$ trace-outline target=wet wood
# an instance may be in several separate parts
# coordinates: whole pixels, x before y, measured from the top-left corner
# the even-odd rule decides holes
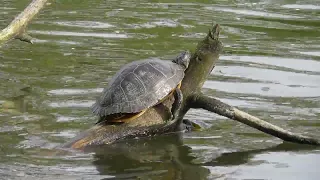
[[[19,39],[22,41],[24,41],[32,44],[33,43],[32,38],[31,36],[27,34],[26,29],[28,25],[31,21],[39,12],[44,6],[46,4],[47,0],[33,0],[24,10],[24,11],[19,14],[9,25],[0,32],[0,45],[5,43],[12,39]]]
[[[194,108],[202,108],[220,115],[237,121],[247,125],[261,131],[265,133],[279,138],[285,141],[297,143],[301,144],[320,145],[320,141],[316,139],[296,134],[274,125],[249,114],[229,105],[222,102],[212,97],[207,96],[202,94],[197,94],[192,98],[192,102],[189,104]]]

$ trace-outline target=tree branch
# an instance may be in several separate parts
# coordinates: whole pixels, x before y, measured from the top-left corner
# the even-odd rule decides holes
[[[42,9],[47,1],[48,0],[33,0],[25,9],[25,10],[18,15],[7,27],[0,32],[0,45],[14,38],[19,39],[22,41],[24,41],[28,42],[32,44],[32,37],[27,34],[26,32],[26,28],[27,26],[38,12]]]
[[[263,132],[279,138],[285,141],[293,142],[303,144],[320,145],[320,141],[316,140],[316,139],[296,134],[293,133],[272,124],[253,116],[238,109],[222,102],[214,98],[201,94],[197,94],[192,96],[190,104],[193,108],[202,108],[237,121],[259,130]]]
[[[95,145],[110,144],[120,140],[138,138],[136,137],[141,137],[157,135],[167,133],[173,132],[175,127],[173,122],[171,123],[165,123],[165,122],[152,125],[130,125],[129,123],[125,123],[117,125],[109,125],[104,122],[95,125],[86,131],[81,133],[77,136],[60,147],[67,148],[82,149],[90,145]]]

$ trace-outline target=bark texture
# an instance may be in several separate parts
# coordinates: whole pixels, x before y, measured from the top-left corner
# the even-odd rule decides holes
[[[27,26],[31,21],[38,13],[44,6],[46,4],[47,0],[33,0],[24,10],[24,11],[19,14],[7,27],[0,32],[0,45],[3,44],[12,39],[19,39],[22,41],[28,42],[32,44],[33,43],[32,38],[31,36],[27,34],[26,30]]]

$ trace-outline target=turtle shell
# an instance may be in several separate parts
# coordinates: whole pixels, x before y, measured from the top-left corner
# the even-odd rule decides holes
[[[184,76],[185,67],[170,61],[166,61],[158,59],[145,60],[135,61],[124,66],[117,72],[111,80],[106,88],[104,89],[100,98],[98,98],[92,109],[94,114],[98,115],[101,117],[121,113],[136,113],[155,105],[170,93],[180,83]]]

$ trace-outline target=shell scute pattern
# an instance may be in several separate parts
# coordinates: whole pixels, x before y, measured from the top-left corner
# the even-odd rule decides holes
[[[124,101],[116,101],[119,102],[128,102],[132,101],[138,97],[138,98],[145,94],[147,90],[146,89],[143,83],[134,73],[129,73],[120,83],[118,86],[122,89],[123,94],[122,96],[126,97],[126,100]]]

